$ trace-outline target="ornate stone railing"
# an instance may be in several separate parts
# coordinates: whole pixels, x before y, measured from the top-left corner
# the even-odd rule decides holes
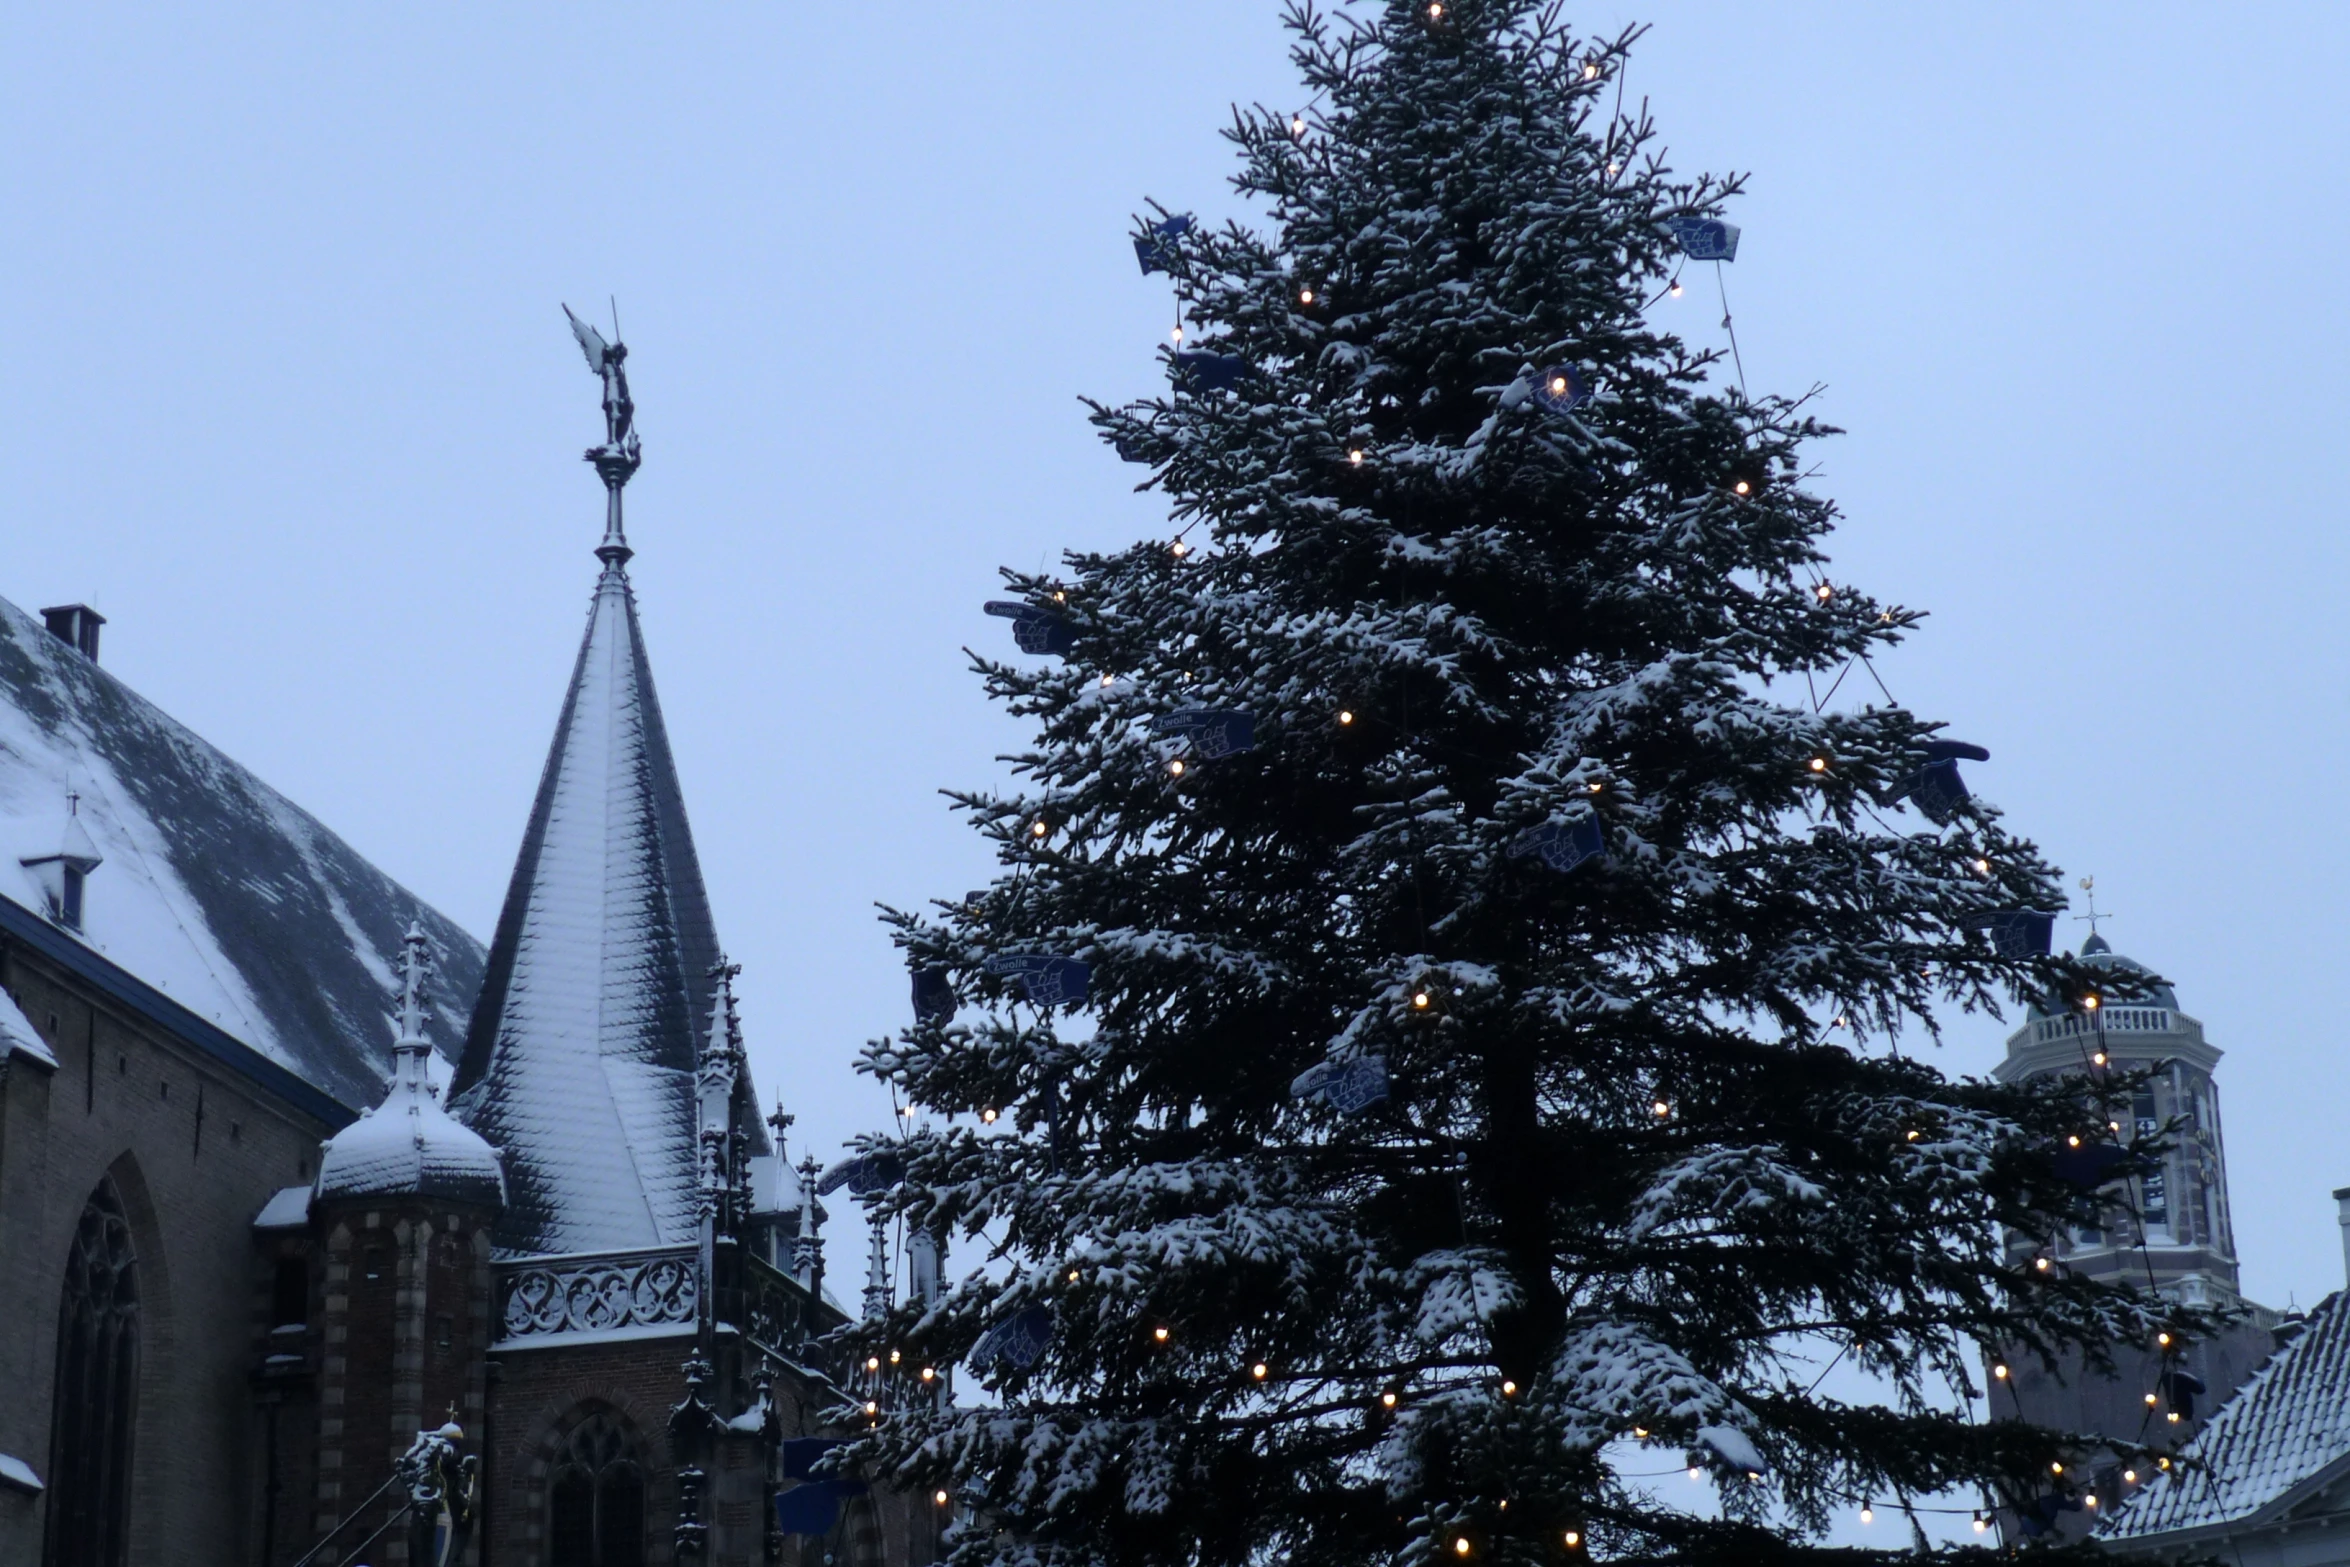
[[[801,1286],[799,1282],[756,1256],[743,1257],[743,1325],[746,1337],[757,1347],[773,1355],[839,1379],[843,1367],[833,1363],[840,1358],[816,1342],[847,1321],[844,1315]]]
[[[696,1259],[692,1246],[630,1252],[519,1258],[497,1265],[501,1343],[542,1342],[561,1337],[648,1329],[671,1330],[694,1323],[698,1305]]]
[[[2179,1032],[2200,1037],[2200,1029],[2168,1008],[2121,1004],[2106,1007],[2094,1017],[2077,1012],[2039,1021],[2035,1026],[2035,1041],[2041,1043],[2098,1033]]]

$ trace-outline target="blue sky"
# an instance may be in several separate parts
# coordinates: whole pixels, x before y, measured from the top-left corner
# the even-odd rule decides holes
[[[824,1147],[888,1114],[848,1061],[905,1014],[905,981],[871,908],[977,886],[988,861],[934,791],[983,780],[1015,736],[980,700],[959,649],[1008,641],[979,611],[995,569],[1160,532],[1161,512],[1085,428],[1076,399],[1149,390],[1168,295],[1136,272],[1124,230],[1146,196],[1213,217],[1238,213],[1219,127],[1233,101],[1296,102],[1272,5],[1261,0],[1109,5],[411,8],[19,6],[0,23],[0,338],[9,460],[0,593],[28,607],[86,597],[109,615],[107,663],[478,933],[492,924],[592,588],[601,494],[578,452],[599,434],[594,390],[555,308],[619,301],[648,458],[630,493],[636,586],[723,934],[739,961],[759,1072]],[[1584,25],[1656,24],[1629,68],[1679,166],[1752,170],[1731,290],[1750,382],[1825,392],[1821,487],[1847,509],[1832,574],[1934,614],[1884,672],[1897,696],[1995,753],[1969,776],[2075,876],[2094,872],[2116,945],[2164,969],[2219,1045],[2237,1228],[2253,1295],[2308,1304],[2343,1280],[2329,1188],[2350,1181],[2350,1084],[2330,981],[2341,972],[2345,456],[2341,414],[2345,10],[1672,5],[1585,10]],[[1943,1049],[1952,1070],[1987,1069],[2005,1028],[1968,1020]],[[1708,342],[1720,309],[1701,279],[1676,325]]]

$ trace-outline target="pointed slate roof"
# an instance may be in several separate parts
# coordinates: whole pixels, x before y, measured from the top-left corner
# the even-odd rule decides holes
[[[598,551],[606,562],[499,923],[451,1095],[455,1112],[505,1154],[509,1202],[495,1234],[502,1251],[537,1254],[619,1250],[688,1241],[695,1234],[697,1032],[709,1014],[718,944],[625,568],[625,546]]]

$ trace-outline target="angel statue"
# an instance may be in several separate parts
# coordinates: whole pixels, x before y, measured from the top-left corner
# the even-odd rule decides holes
[[[592,370],[600,376],[604,387],[603,406],[609,432],[604,452],[635,458],[638,442],[633,430],[633,406],[623,365],[628,352],[624,343],[608,343],[596,329],[579,318],[564,305],[564,312]],[[599,454],[589,452],[591,461]]]

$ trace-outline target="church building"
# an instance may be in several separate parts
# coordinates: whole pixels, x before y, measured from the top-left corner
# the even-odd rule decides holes
[[[0,601],[0,1314],[0,1561],[48,1567],[457,1561],[500,1567],[930,1563],[944,1510],[813,1473],[855,1380],[819,1340],[847,1318],[824,1290],[816,1164],[788,1162],[782,1114],[762,1118],[632,595],[620,494],[639,459],[620,347],[573,323],[605,388],[606,442],[588,451],[608,494],[585,632],[497,926],[487,950],[266,785],[133,692],[98,662],[101,617],[78,605],[31,615]]]

